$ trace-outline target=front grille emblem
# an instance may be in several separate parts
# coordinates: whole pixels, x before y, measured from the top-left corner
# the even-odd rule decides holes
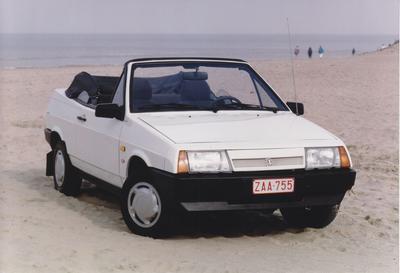
[[[268,158],[265,159],[266,165],[268,167],[272,166],[272,159]]]

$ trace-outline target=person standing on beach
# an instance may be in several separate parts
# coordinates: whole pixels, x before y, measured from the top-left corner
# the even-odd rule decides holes
[[[320,59],[321,57],[322,59],[324,52],[324,48],[323,50],[322,46],[320,46],[318,51]]]
[[[295,56],[297,57],[300,52],[299,46],[297,45],[294,51]]]
[[[311,58],[312,58],[312,54],[313,52],[311,47],[309,47],[308,52],[308,57]]]
[[[352,55],[354,56],[356,52],[355,48],[353,48],[352,51]]]

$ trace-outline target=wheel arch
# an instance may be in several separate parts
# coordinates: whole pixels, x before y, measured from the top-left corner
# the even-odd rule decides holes
[[[53,150],[55,146],[58,141],[64,141],[64,139],[63,134],[60,128],[56,127],[51,130],[50,139],[50,145]]]
[[[149,165],[141,156],[137,155],[132,155],[129,159],[127,164],[126,175],[127,178],[132,177],[133,174],[137,172],[141,174],[147,174],[148,172]]]
[[[52,149],[54,149],[56,144],[58,143],[56,142],[62,141],[62,139],[58,132],[54,131],[52,131],[50,137],[50,145]]]

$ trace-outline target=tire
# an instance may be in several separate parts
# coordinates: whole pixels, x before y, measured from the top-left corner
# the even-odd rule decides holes
[[[79,175],[77,170],[72,166],[66,150],[65,146],[62,142],[58,142],[55,146],[53,152],[53,167],[54,173],[53,178],[54,184],[54,188],[68,196],[74,196],[79,195],[82,181],[82,177]]]
[[[285,221],[291,226],[301,228],[309,227],[316,228],[323,228],[330,224],[335,218],[339,210],[339,204],[335,205],[317,206],[307,208],[301,207],[303,208],[284,208],[280,209],[280,210]]]
[[[152,180],[150,175],[141,175],[137,177],[129,177],[122,188],[121,205],[121,210],[125,223],[132,232],[139,235],[152,237],[155,238],[161,238],[166,237],[172,234],[173,228],[178,211],[174,202],[171,190],[167,185],[153,181]]]

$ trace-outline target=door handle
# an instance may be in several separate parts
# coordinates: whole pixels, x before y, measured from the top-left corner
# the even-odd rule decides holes
[[[86,122],[86,118],[85,115],[80,115],[82,116],[77,116],[76,118],[81,121],[84,122]]]

